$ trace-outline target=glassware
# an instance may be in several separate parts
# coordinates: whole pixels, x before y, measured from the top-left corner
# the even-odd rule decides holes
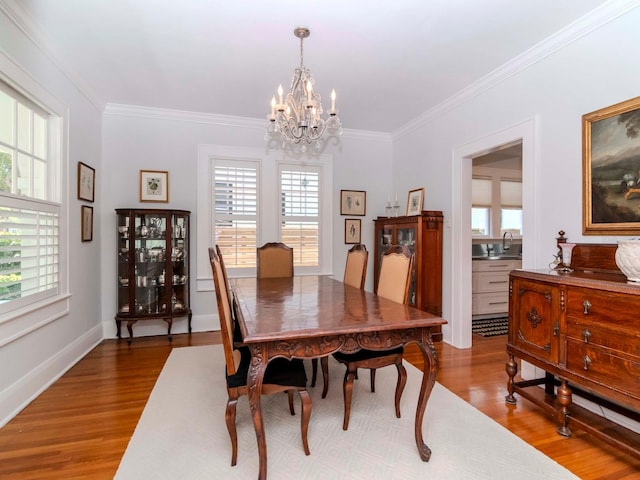
[[[572,251],[576,244],[574,243],[563,243],[559,245],[562,251],[562,266],[559,270],[562,272],[572,272],[571,263]]]

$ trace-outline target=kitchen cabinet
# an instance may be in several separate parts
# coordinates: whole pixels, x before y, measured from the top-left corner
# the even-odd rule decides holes
[[[472,260],[472,315],[480,317],[485,316],[507,315],[509,302],[508,294],[509,276],[510,271],[521,268],[522,264],[521,260],[507,259],[483,259],[483,260]]]

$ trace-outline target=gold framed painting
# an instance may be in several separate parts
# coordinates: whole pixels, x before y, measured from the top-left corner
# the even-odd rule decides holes
[[[582,120],[583,146],[583,235],[640,235],[640,96],[626,101],[583,115]]]

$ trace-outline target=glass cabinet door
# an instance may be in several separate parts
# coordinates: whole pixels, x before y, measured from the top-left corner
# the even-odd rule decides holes
[[[402,227],[398,227],[396,232],[397,236],[397,244],[407,246],[414,255],[414,261],[409,294],[409,305],[416,305],[416,257],[415,259],[416,251],[415,252],[417,234],[415,226],[404,226]]]
[[[189,245],[188,232],[189,234],[188,216],[175,214],[171,218],[171,271],[172,269],[170,307],[172,312],[179,313],[183,312],[189,306],[189,283],[188,278],[189,274],[188,270],[189,262],[188,256],[189,252],[185,245]]]
[[[117,290],[118,314],[128,314],[130,310],[130,268],[129,270],[131,252],[130,245],[130,220],[129,215],[118,215],[118,238],[117,242],[118,248],[117,259],[118,257],[117,268]]]
[[[167,220],[166,216],[150,213],[134,214],[133,220],[134,228],[134,283],[135,293],[133,306],[136,314],[150,314],[163,313],[167,311],[166,293],[165,289],[166,281],[166,264],[165,260],[167,249]]]

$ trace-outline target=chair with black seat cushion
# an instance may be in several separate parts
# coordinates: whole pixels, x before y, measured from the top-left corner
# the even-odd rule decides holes
[[[281,242],[269,242],[257,248],[257,274],[258,278],[282,278],[293,277],[294,273],[293,260],[293,249]]]
[[[398,376],[395,394],[395,404],[396,416],[400,419],[400,400],[406,383],[407,375],[406,370],[402,363],[404,348],[399,347],[390,350],[378,351],[363,349],[353,354],[335,353],[334,358],[346,366],[346,370],[343,384],[344,408],[343,430],[348,430],[354,381],[359,368],[370,369],[371,392],[375,392],[375,369],[393,365],[397,366]],[[414,259],[414,254],[405,246],[395,245],[386,250],[382,257],[378,281],[377,295],[399,303],[407,303]]]
[[[232,445],[232,455],[231,466],[236,465],[237,459],[236,407],[239,397],[248,394],[247,379],[251,356],[249,348],[234,341],[235,322],[232,312],[232,304],[236,304],[235,295],[232,295],[233,301],[229,301],[229,291],[222,260],[218,253],[219,249],[209,248],[209,254],[213,275],[220,322],[226,369],[225,373],[228,395],[225,418]],[[307,378],[303,363],[298,359],[290,360],[282,358],[278,358],[269,362],[263,379],[262,394],[271,394],[288,392],[290,410],[293,415],[292,395],[294,391],[298,391],[301,398],[302,407],[301,424],[302,443],[305,454],[310,455],[307,436],[312,407],[311,398],[306,388]]]

